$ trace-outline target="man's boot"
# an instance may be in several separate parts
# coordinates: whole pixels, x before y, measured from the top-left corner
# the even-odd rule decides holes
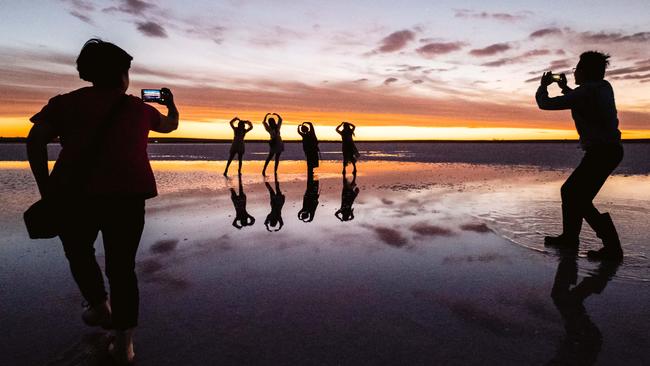
[[[616,229],[609,213],[603,213],[593,219],[589,219],[588,222],[594,230],[603,243],[603,248],[597,251],[592,250],[588,251],[587,255],[589,259],[598,260],[617,261],[621,261],[623,257],[623,253],[618,235]]]
[[[558,236],[544,236],[544,245],[554,247],[565,249],[576,249],[579,245],[579,234],[581,230],[582,222],[582,217],[566,205],[562,203],[562,220],[563,232]]]

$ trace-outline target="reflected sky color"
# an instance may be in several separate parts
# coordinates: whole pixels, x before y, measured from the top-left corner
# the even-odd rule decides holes
[[[130,94],[139,95],[139,88],[167,85],[175,91],[183,124],[171,137],[230,138],[232,134],[225,122],[235,115],[258,122],[268,110],[285,115],[287,139],[297,138],[294,126],[305,119],[332,127],[344,119],[358,123],[358,139],[523,139],[576,138],[569,112],[551,113],[538,111],[532,99],[541,71],[569,72],[583,50],[596,49],[613,54],[608,78],[614,86],[625,138],[649,137],[650,60],[646,51],[650,37],[647,18],[650,6],[646,1],[597,2],[469,1],[465,3],[410,1],[398,5],[388,1],[326,2],[207,1],[177,2],[130,0],[103,1],[83,0],[0,2],[4,18],[0,30],[9,36],[0,41],[0,136],[25,136],[29,125],[25,119],[39,109],[49,97],[85,85],[77,76],[73,63],[83,42],[94,35],[118,44],[134,56]],[[258,126],[248,138],[265,138],[264,130]],[[327,129],[322,138],[339,137]]]

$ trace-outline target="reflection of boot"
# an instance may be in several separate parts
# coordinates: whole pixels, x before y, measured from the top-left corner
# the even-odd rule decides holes
[[[579,244],[579,235],[582,224],[582,217],[576,214],[573,209],[568,208],[564,203],[562,206],[562,217],[563,231],[561,235],[557,236],[547,236],[543,239],[546,246],[550,246],[564,248],[577,248]]]
[[[596,217],[596,222],[590,222],[593,220],[589,220],[589,224],[593,228],[597,235],[603,242],[604,247],[597,251],[589,250],[587,254],[590,259],[599,260],[604,260],[619,261],[623,259],[623,254],[619,238],[616,229],[609,213],[604,213]]]

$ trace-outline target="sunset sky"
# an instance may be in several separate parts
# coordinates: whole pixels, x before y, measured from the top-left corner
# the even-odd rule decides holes
[[[256,123],[248,138],[267,138],[259,122],[266,112],[279,112],[285,119],[284,138],[297,138],[294,125],[307,119],[315,122],[320,139],[337,138],[333,127],[344,119],[357,124],[357,139],[520,139],[577,138],[569,112],[539,112],[533,99],[542,71],[570,72],[581,52],[594,49],[612,54],[608,78],[614,87],[622,130],[626,138],[650,138],[650,3],[646,0],[594,1],[300,1],[198,1],[84,0],[20,1],[0,0],[0,110],[0,137],[26,136],[30,123],[26,120],[53,96],[87,85],[77,77],[75,59],[84,41],[95,36],[119,45],[133,56],[129,93],[139,95],[140,88],[170,87],[174,93],[181,113],[181,127],[169,137],[229,138],[233,135],[226,122],[235,115]]]

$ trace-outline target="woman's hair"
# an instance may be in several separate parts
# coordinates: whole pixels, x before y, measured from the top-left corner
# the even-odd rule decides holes
[[[93,38],[87,41],[84,45],[76,61],[79,77],[83,80],[91,82],[96,85],[101,86],[117,86],[121,85],[123,75],[128,72],[133,58],[125,51],[119,47],[109,42],[105,42],[100,39]]]
[[[269,118],[268,121],[270,127],[275,128],[277,124],[276,123],[275,119],[273,118]]]

